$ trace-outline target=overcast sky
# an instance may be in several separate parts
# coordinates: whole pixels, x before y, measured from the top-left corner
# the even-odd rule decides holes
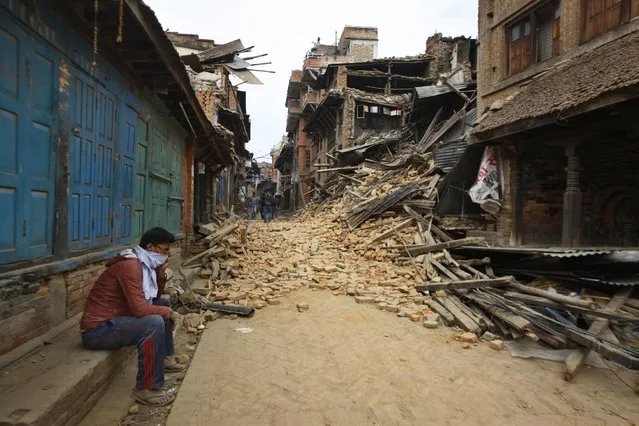
[[[257,67],[275,71],[275,74],[255,73],[265,84],[258,86],[243,84],[240,88],[247,91],[247,107],[252,123],[252,139],[247,148],[262,160],[271,160],[267,156],[273,146],[285,132],[286,116],[285,97],[290,71],[301,68],[305,54],[319,36],[323,44],[333,44],[336,30],[340,34],[345,25],[378,27],[379,42],[378,57],[414,55],[424,53],[426,38],[436,32],[441,32],[445,36],[477,36],[477,0],[327,0],[317,1],[265,0],[216,1],[210,0],[145,0],[154,10],[163,27],[172,31],[197,34],[202,38],[212,39],[219,44],[240,38],[246,47],[254,45],[253,54],[268,53],[267,58],[260,58],[258,62],[272,61],[274,64]]]

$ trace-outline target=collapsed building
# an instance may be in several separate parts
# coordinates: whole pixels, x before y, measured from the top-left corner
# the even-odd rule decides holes
[[[245,147],[251,137],[251,125],[246,103],[246,91],[238,90],[231,80],[232,75],[244,83],[260,85],[261,81],[249,69],[250,63],[238,55],[252,51],[252,47],[246,48],[240,39],[218,45],[212,40],[200,39],[198,35],[167,32],[167,36],[172,42],[186,66],[193,87],[199,101],[209,120],[223,132],[230,148],[228,161],[223,164],[210,162],[215,155],[215,151],[202,152],[197,158],[197,177],[195,181],[196,205],[194,206],[197,223],[207,223],[218,205],[228,209],[242,200],[246,193],[247,177],[246,163],[250,163],[252,155]]]
[[[462,37],[451,38],[436,34],[427,40],[425,52],[417,56],[375,59],[377,48],[377,29],[362,27],[345,27],[338,44],[333,46],[317,44],[307,53],[302,70],[293,70],[288,87],[286,101],[288,112],[286,129],[290,143],[283,147],[279,157],[279,169],[290,171],[282,187],[289,192],[293,207],[300,208],[309,202],[343,165],[351,165],[361,155],[359,145],[370,144],[369,138],[403,128],[410,128],[410,136],[416,141],[426,130],[435,115],[442,121],[466,106],[470,98],[461,91],[472,93],[475,87],[476,45],[474,40]]]

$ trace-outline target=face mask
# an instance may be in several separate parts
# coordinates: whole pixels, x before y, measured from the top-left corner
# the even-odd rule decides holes
[[[165,263],[168,258],[168,256],[166,255],[148,251],[147,252],[151,260],[154,264],[153,267],[156,268],[160,266],[161,264]]]

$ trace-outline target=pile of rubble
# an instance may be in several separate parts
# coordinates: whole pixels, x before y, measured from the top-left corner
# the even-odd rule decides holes
[[[309,206],[300,216],[302,222],[326,215],[333,222],[343,222],[346,228],[340,238],[343,250],[348,250],[369,261],[392,261],[395,267],[383,266],[391,270],[404,270],[406,274],[395,274],[395,278],[383,280],[369,279],[363,284],[349,286],[346,293],[355,296],[358,303],[370,303],[416,322],[424,320],[425,327],[437,328],[440,323],[456,327],[475,336],[489,335],[495,348],[501,348],[503,340],[530,339],[555,349],[573,349],[566,362],[565,379],[572,380],[591,350],[632,370],[639,370],[639,299],[631,295],[639,281],[638,252],[603,251],[537,253],[508,266],[508,260],[498,252],[491,253],[500,257],[499,268],[494,268],[490,259],[481,249],[487,246],[483,238],[468,238],[462,234],[449,234],[436,214],[437,189],[445,174],[434,165],[432,149],[441,136],[462,116],[458,113],[449,119],[431,126],[419,142],[401,139],[394,150],[375,158],[359,158],[357,167],[351,163],[342,173],[334,175],[321,189],[324,199]],[[597,255],[604,266],[596,270],[570,263],[565,259]],[[563,263],[549,266],[552,256],[563,259]],[[460,339],[470,344],[470,335],[460,335]],[[394,132],[391,141],[396,145],[398,132]],[[381,143],[377,137],[375,147]]]
[[[449,232],[436,213],[438,188],[445,174],[434,164],[432,148],[437,140],[461,115],[431,126],[418,143],[404,138],[405,132],[393,133],[394,149],[373,159],[365,158],[355,166],[349,166],[348,174],[336,173],[323,188],[324,199],[308,206],[295,220],[264,225],[242,220],[232,215],[228,219],[200,227],[200,252],[186,261],[182,271],[186,291],[179,298],[184,305],[198,311],[190,330],[196,333],[208,311],[250,315],[257,309],[279,304],[282,296],[303,287],[353,296],[357,303],[368,304],[433,329],[446,325],[458,329],[457,339],[469,348],[480,338],[487,340],[495,350],[504,348],[504,341],[527,340],[543,343],[551,348],[572,350],[566,361],[565,377],[571,380],[592,350],[630,369],[639,370],[639,301],[631,295],[639,273],[633,257],[625,252],[625,264],[609,263],[605,274],[595,269],[587,273],[573,265],[570,274],[560,272],[569,260],[582,255],[561,253],[520,256],[516,262],[494,251],[487,255],[488,246],[482,237],[466,237],[462,231]],[[604,263],[613,252],[599,251],[589,253]],[[610,269],[624,272],[624,278],[610,277]],[[302,302],[297,310],[304,312],[310,307]],[[552,266],[551,257],[566,263]],[[593,286],[594,279],[603,286]]]

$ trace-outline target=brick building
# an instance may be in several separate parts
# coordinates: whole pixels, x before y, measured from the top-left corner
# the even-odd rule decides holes
[[[187,67],[196,95],[207,117],[222,136],[219,146],[215,146],[209,151],[197,152],[196,159],[198,163],[194,203],[195,219],[197,223],[209,221],[217,206],[223,206],[229,210],[234,203],[241,201],[240,193],[245,193],[247,184],[246,161],[252,159],[252,154],[246,150],[245,145],[249,142],[251,126],[246,104],[246,92],[238,89],[231,81],[232,74],[248,84],[262,84],[248,68],[249,64],[240,57],[239,53],[248,51],[239,40],[217,45],[213,40],[200,38],[195,34],[183,34],[175,32],[165,32]],[[215,149],[231,152],[225,162],[211,162],[216,155]]]
[[[337,45],[325,45],[317,43],[307,54],[302,69],[292,71],[285,100],[288,111],[286,130],[294,145],[291,166],[285,165],[283,156],[279,162],[283,168],[291,169],[291,180],[295,207],[300,208],[309,200],[315,188],[325,183],[332,173],[324,171],[335,165],[337,151],[348,148],[362,137],[395,129],[405,124],[405,112],[411,103],[411,94],[416,87],[437,84],[443,74],[453,84],[464,84],[474,80],[476,46],[474,41],[463,37],[451,38],[436,34],[427,40],[425,53],[412,57],[375,59],[377,52],[377,30],[373,28],[346,26]]]
[[[601,0],[510,1],[479,0],[479,118],[470,139],[471,143],[497,146],[502,182],[502,209],[498,217],[497,237],[501,243],[514,245],[613,246],[637,246],[639,242],[639,167],[636,159],[639,154],[639,126],[636,120],[639,104],[639,0],[605,1]]]
[[[285,105],[288,110],[286,131],[294,145],[290,160],[292,164],[283,165],[288,171],[282,175],[288,176],[286,184],[290,191],[291,204],[297,208],[301,208],[309,199],[311,194],[312,168],[312,156],[313,142],[308,132],[304,130],[325,92],[313,87],[320,74],[329,64],[358,62],[370,60],[377,56],[378,32],[375,27],[367,27],[345,26],[337,44],[331,45],[321,44],[319,39],[305,56],[302,69],[292,71],[287,90]],[[283,158],[288,158],[287,150]]]

